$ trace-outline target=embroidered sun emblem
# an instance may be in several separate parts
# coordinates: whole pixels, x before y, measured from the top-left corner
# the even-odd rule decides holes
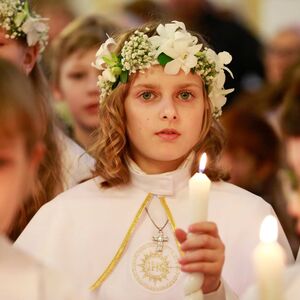
[[[168,258],[160,253],[161,252],[151,252],[148,254],[146,254],[142,260],[141,264],[139,264],[144,275],[144,277],[156,284],[161,281],[167,279],[169,273],[170,273],[169,269],[170,269]]]
[[[132,273],[136,281],[145,288],[154,292],[159,292],[167,289],[173,286],[177,280],[180,274],[180,269],[178,263],[178,254],[171,246],[165,245],[162,252],[158,252],[156,243],[151,242],[143,245],[139,247],[133,256],[132,261]]]

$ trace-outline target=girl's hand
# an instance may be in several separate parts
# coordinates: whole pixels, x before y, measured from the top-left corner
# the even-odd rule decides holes
[[[219,236],[216,224],[211,222],[201,222],[190,225],[188,233],[180,229],[176,229],[175,233],[177,238],[181,245],[181,248],[184,254],[179,260],[183,272],[191,273],[198,272],[204,274],[204,280],[202,288],[203,293],[206,294],[217,290],[220,284],[220,280],[225,258],[225,247]]]

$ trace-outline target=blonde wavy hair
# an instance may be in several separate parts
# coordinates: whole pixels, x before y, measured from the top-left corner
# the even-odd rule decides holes
[[[102,177],[101,187],[112,187],[126,184],[130,182],[130,175],[126,159],[130,155],[130,151],[126,129],[126,116],[124,106],[124,102],[127,96],[132,83],[137,74],[130,75],[129,81],[125,84],[119,84],[105,100],[100,105],[100,124],[98,129],[95,133],[96,137],[96,142],[91,149],[92,154],[96,160],[94,175]],[[209,161],[205,172],[214,182],[224,178],[225,174],[220,171],[217,166],[218,157],[224,145],[224,133],[222,128],[218,121],[213,118],[211,104],[206,92],[204,99],[205,106],[202,127],[198,143],[190,150],[196,153],[192,168],[191,176],[198,170],[198,164],[200,155],[205,152],[209,155]],[[115,38],[117,44],[114,51],[118,56],[125,42],[137,28],[135,28]],[[143,26],[137,29],[143,31],[149,36],[154,35],[158,24],[151,23]],[[207,44],[199,34],[194,33],[203,44]],[[146,27],[150,29],[146,32]]]

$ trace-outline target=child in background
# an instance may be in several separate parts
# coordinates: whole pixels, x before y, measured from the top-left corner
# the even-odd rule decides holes
[[[182,22],[174,23],[145,26],[125,32],[115,41],[110,37],[101,47],[97,54],[95,65],[102,72],[98,84],[100,88],[100,121],[97,139],[92,152],[96,160],[95,172],[98,177],[85,182],[62,194],[41,208],[16,242],[18,246],[50,265],[64,271],[87,290],[90,286],[96,298],[113,300],[124,299],[184,299],[184,273],[202,273],[204,277],[202,289],[205,299],[236,299],[253,281],[252,252],[259,242],[258,230],[264,217],[274,213],[270,205],[257,196],[233,185],[222,181],[222,171],[218,169],[217,162],[223,143],[222,133],[217,118],[230,90],[224,90],[226,65],[232,60],[227,52],[216,53],[205,44],[201,36],[193,36]],[[189,196],[189,180],[199,167],[199,157],[204,151],[210,159],[205,172],[213,183],[209,198],[208,221],[191,224],[191,200]],[[289,262],[294,261],[285,235],[279,225],[279,241],[284,247]],[[194,291],[201,289],[200,283]]]
[[[287,197],[293,202],[293,198],[300,199],[300,123],[299,125],[300,112],[300,62],[295,66],[293,71],[290,77],[290,81],[285,94],[284,99],[282,106],[281,112],[280,125],[283,140],[285,147],[286,162],[289,170],[289,174],[290,188],[286,189]]]
[[[54,96],[59,100],[65,101],[73,119],[73,124],[69,131],[69,135],[86,150],[91,146],[95,139],[92,135],[93,131],[97,128],[99,120],[99,92],[97,86],[97,80],[99,73],[96,69],[91,66],[91,62],[93,62],[97,50],[102,42],[107,38],[107,34],[111,35],[117,28],[114,24],[108,21],[101,16],[96,15],[92,15],[75,20],[66,27],[53,42],[52,55],[52,84],[54,92]]]
[[[12,246],[5,236],[8,232],[18,209],[31,194],[35,181],[39,164],[43,157],[45,148],[41,123],[41,116],[38,110],[38,100],[27,77],[11,63],[0,59],[0,184],[0,299],[11,300],[21,300],[25,299],[36,300],[65,300],[78,299],[80,296],[72,297],[70,288],[60,275],[46,268],[30,257]]]
[[[9,60],[18,66],[24,73],[28,75],[39,98],[37,103],[41,117],[40,127],[43,133],[43,141],[45,145],[45,153],[39,168],[31,199],[20,210],[9,237],[13,240],[17,238],[34,214],[42,205],[64,190],[91,176],[90,168],[93,168],[94,160],[86,155],[80,161],[79,158],[85,152],[80,147],[62,133],[56,125],[52,108],[50,104],[49,90],[38,60],[47,44],[47,37],[48,27],[45,22],[45,20],[30,10],[30,3],[26,0],[2,0],[0,7],[0,57]]]
[[[220,161],[221,167],[229,172],[230,176],[229,182],[247,190],[261,197],[272,206],[283,228],[288,239],[294,255],[296,257],[299,247],[299,240],[297,235],[295,234],[293,221],[287,212],[287,200],[283,190],[283,186],[281,180],[282,156],[282,150],[280,141],[277,135],[269,123],[263,117],[252,111],[238,107],[233,107],[222,115],[221,122],[226,132],[226,143]]]
[[[56,195],[63,190],[62,169],[60,156],[61,154],[58,144],[57,137],[52,110],[48,101],[47,84],[40,66],[37,61],[39,56],[43,51],[47,43],[47,26],[42,18],[29,10],[29,3],[26,1],[13,1],[5,0],[1,2],[0,11],[0,57],[9,60],[20,68],[29,77],[40,100],[36,103],[40,116],[40,126],[43,136],[43,141],[45,145],[45,152],[38,171],[31,200],[27,201],[21,208],[19,212],[13,227],[11,228],[10,237],[13,241],[17,238],[37,210],[46,202],[50,200]],[[19,24],[15,23],[17,12],[24,15],[23,21]]]

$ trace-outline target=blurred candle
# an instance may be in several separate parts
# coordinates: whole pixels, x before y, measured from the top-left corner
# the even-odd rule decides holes
[[[204,152],[200,159],[199,172],[195,173],[189,181],[189,198],[191,206],[190,211],[190,221],[192,224],[195,223],[202,222],[207,220],[208,208],[208,204],[209,194],[211,186],[211,182],[209,178],[203,173],[205,169],[207,158],[206,152],[205,154]],[[203,283],[203,273],[193,273],[187,275],[184,286],[185,300],[202,300],[203,298],[201,287]],[[188,238],[192,240],[193,235],[189,233]]]
[[[284,252],[281,246],[277,243],[278,229],[277,219],[273,216],[269,215],[263,221],[260,230],[260,238],[261,242],[256,248],[254,252],[254,260],[257,279],[258,283],[259,293],[260,300],[283,300],[283,277],[284,263],[285,257]]]

